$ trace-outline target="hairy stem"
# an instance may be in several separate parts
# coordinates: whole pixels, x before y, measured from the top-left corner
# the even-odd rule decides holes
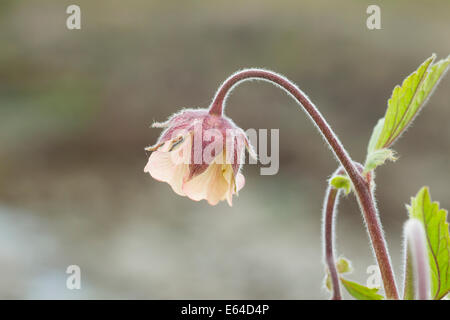
[[[366,187],[355,187],[357,198],[367,226],[368,231],[381,274],[383,280],[385,292],[388,299],[399,299],[397,288],[391,262],[380,219],[379,218],[373,191],[370,186],[370,182],[365,181]]]
[[[404,283],[403,296],[403,300],[414,300],[415,298],[415,291],[414,276],[413,272],[412,253],[407,243],[405,244],[404,265]]]
[[[293,97],[296,101],[310,117],[317,127],[352,181],[368,230],[371,241],[381,272],[387,297],[391,299],[398,299],[398,295],[393,272],[381,225],[378,216],[370,184],[366,180],[358,171],[352,160],[331,128],[320,112],[304,93],[294,84],[283,76],[273,72],[261,69],[245,69],[234,74],[227,79],[217,91],[210,107],[209,113],[212,115],[222,115],[227,97],[233,88],[239,83],[253,79],[267,81],[280,87]]]
[[[337,208],[341,191],[335,188],[329,184],[326,191],[323,210],[322,227],[322,235],[324,248],[323,251],[326,265],[329,271],[332,282],[332,300],[341,300],[342,298],[340,290],[340,284],[338,272],[336,265],[335,252],[335,230],[337,214]],[[340,167],[332,174],[331,179],[336,176],[345,174],[344,168]],[[363,172],[364,168],[361,164],[355,162],[354,164],[360,172]]]
[[[334,133],[325,119],[319,111],[304,93],[294,84],[283,76],[270,71],[259,69],[246,69],[236,73],[227,79],[218,90],[214,98],[210,107],[209,113],[213,115],[222,115],[227,98],[232,89],[238,84],[250,80],[263,80],[279,86],[292,96],[303,108],[317,126],[337,158],[342,164],[349,176],[353,179],[363,181],[363,179],[354,166],[350,157]]]
[[[421,300],[425,300],[429,299],[430,281],[428,259],[427,242],[424,228],[421,222],[415,219],[411,219],[406,222],[404,230],[405,235],[406,247],[409,262],[412,266],[407,266],[407,270],[412,268],[412,272],[409,276],[413,279],[415,295],[416,299]]]
[[[340,283],[335,258],[335,250],[333,244],[335,241],[335,229],[334,231],[335,224],[334,222],[336,218],[336,208],[340,191],[332,186],[328,186],[326,193],[323,211],[323,220],[322,231],[325,259],[332,283],[332,300],[341,300],[342,298],[340,288]]]

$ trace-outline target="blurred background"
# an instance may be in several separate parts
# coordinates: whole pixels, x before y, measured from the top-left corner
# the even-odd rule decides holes
[[[60,1],[0,1],[0,298],[43,299],[170,299],[328,299],[322,285],[323,275],[320,235],[321,208],[327,179],[338,165],[313,126],[290,98],[270,84],[252,82],[240,86],[229,100],[227,113],[241,128],[280,128],[280,170],[276,176],[259,176],[259,166],[245,166],[246,184],[231,209],[225,202],[214,207],[177,196],[168,185],[156,181],[142,172],[148,157],[143,148],[154,143],[160,132],[148,126],[154,121],[162,121],[182,107],[207,107],[218,85],[233,72],[244,67],[263,67],[280,72],[296,82],[317,104],[355,160],[362,162],[373,126],[384,114],[392,89],[434,52],[440,59],[449,55],[450,1],[375,1],[381,8],[381,30],[370,31],[366,27],[368,1]],[[405,205],[422,185],[430,185],[432,197],[450,209],[449,185],[450,153],[450,78],[446,76],[413,127],[395,146],[401,159],[377,170],[377,202],[400,284],[402,265],[402,225],[407,216]],[[352,260],[356,272],[350,278],[366,284],[366,268],[374,263],[362,219],[353,195],[340,202],[337,232],[337,251]],[[81,6],[81,30],[66,29],[66,7],[72,3]],[[81,290],[66,289],[66,267],[77,264],[81,269]]]

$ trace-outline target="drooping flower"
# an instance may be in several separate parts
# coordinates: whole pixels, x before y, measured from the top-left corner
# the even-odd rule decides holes
[[[205,199],[212,205],[216,205],[219,201],[226,200],[231,207],[233,194],[237,194],[240,189],[244,186],[245,180],[240,170],[244,161],[246,147],[252,157],[256,156],[244,131],[235,125],[233,121],[227,117],[209,114],[207,109],[186,109],[170,117],[165,123],[154,123],[153,127],[165,128],[156,144],[145,149],[152,152],[144,171],[149,173],[154,179],[168,183],[177,194],[188,197],[193,200],[198,201]]]

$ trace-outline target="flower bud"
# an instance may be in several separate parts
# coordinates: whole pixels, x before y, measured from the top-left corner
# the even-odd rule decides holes
[[[250,156],[256,156],[244,131],[235,125],[233,121],[227,117],[209,114],[207,109],[186,109],[170,117],[165,123],[154,123],[153,127],[165,128],[156,144],[145,149],[149,151],[153,151],[144,170],[157,180],[167,182],[177,194],[188,197],[193,200],[198,201],[205,199],[210,205],[215,205],[220,201],[226,199],[230,206],[232,205],[232,196],[237,193],[244,186],[245,180],[240,170],[245,158],[245,147],[249,150]]]

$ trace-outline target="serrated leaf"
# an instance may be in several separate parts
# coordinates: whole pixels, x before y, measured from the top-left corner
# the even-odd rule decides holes
[[[432,289],[432,297],[437,300],[442,298],[450,292],[450,243],[449,226],[447,220],[447,211],[439,208],[439,203],[431,201],[428,188],[424,186],[411,201],[411,205],[407,206],[410,218],[416,218],[422,222],[426,233],[430,267],[430,273]]]
[[[423,106],[435,87],[446,71],[450,63],[450,56],[432,65],[436,55],[433,55],[429,58],[414,72],[405,79],[401,86],[396,86],[393,91],[391,97],[388,101],[388,107],[384,119],[383,128],[378,136],[378,139],[374,148],[372,143],[372,150],[387,148],[393,144],[399,136],[403,133],[413,120]]]
[[[355,298],[359,300],[383,300],[384,298],[383,296],[378,294],[379,289],[375,288],[371,289],[367,287],[352,281],[347,280],[343,278],[339,278],[344,286],[348,292],[350,294]]]
[[[396,161],[397,159],[393,150],[385,148],[377,150],[375,150],[368,154],[365,164],[364,172],[368,172],[385,163],[386,160]]]
[[[350,179],[349,178],[349,177],[341,175],[336,175],[331,178],[329,182],[330,185],[337,189],[341,189],[341,188],[345,190],[345,194],[349,194],[351,190],[352,184]]]

